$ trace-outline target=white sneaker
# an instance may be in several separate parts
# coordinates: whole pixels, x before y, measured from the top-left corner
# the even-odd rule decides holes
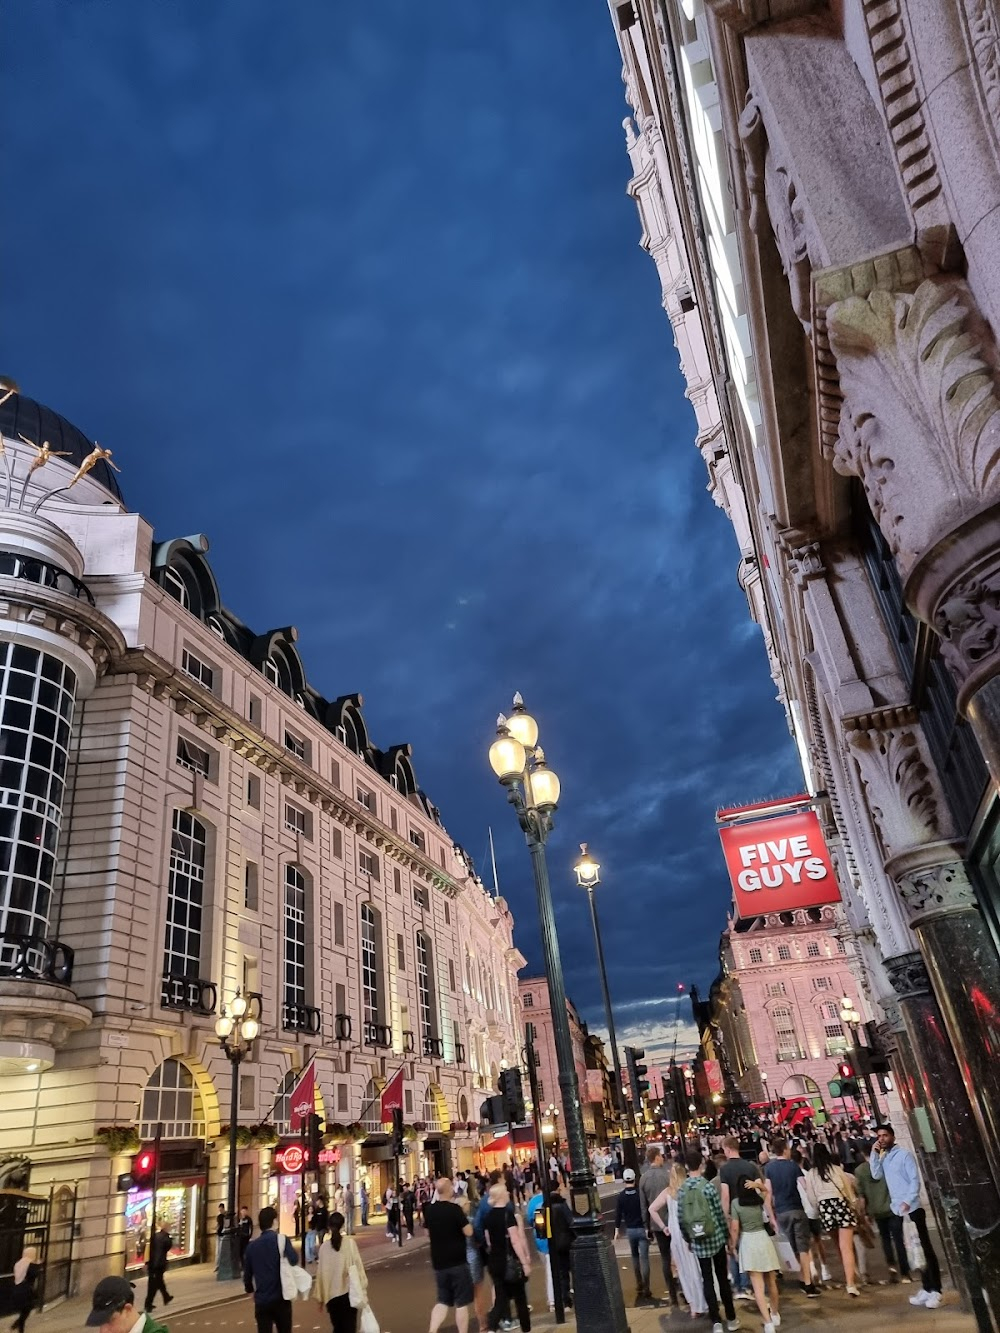
[[[771,1317],[770,1321],[775,1329],[779,1328],[781,1324],[781,1317],[779,1312],[775,1311],[771,1313]]]
[[[930,1292],[925,1301],[923,1306],[927,1309],[938,1309],[942,1303],[942,1296],[940,1292]]]
[[[773,1322],[765,1322],[763,1326],[763,1333],[775,1333],[775,1327]]]
[[[828,1267],[824,1263],[821,1267],[821,1282],[827,1283],[832,1281],[832,1275]]]
[[[926,1305],[932,1293],[922,1289],[909,1299],[909,1303],[914,1306],[922,1306]]]
[[[860,1290],[855,1286],[847,1285],[845,1289],[847,1294],[852,1297],[860,1297]]]
[[[713,1324],[712,1333],[724,1333],[723,1326],[721,1322],[717,1322]]]
[[[726,1327],[729,1333],[734,1333],[742,1328],[738,1318],[731,1321],[727,1321]]]

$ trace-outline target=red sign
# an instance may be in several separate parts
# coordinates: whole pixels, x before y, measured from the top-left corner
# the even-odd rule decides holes
[[[385,1086],[381,1095],[381,1101],[380,1116],[382,1125],[392,1122],[392,1111],[398,1109],[403,1110],[403,1067],[401,1067]]]
[[[299,1145],[293,1144],[281,1147],[276,1150],[274,1159],[277,1167],[283,1172],[291,1174],[300,1174],[308,1158],[308,1152]]]
[[[289,1123],[293,1131],[301,1130],[315,1110],[315,1069],[314,1062],[310,1061],[290,1094],[289,1105],[290,1110]]]
[[[840,901],[839,889],[817,816],[811,809],[769,818],[758,818],[720,828],[720,836],[733,887],[738,914],[745,918],[769,912],[779,912]]]
[[[707,1081],[708,1089],[711,1094],[721,1094],[724,1090],[724,1084],[720,1061],[707,1059],[702,1063]]]

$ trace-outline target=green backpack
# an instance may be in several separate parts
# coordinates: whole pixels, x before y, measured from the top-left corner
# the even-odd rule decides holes
[[[707,1189],[712,1187],[698,1183],[687,1186],[680,1200],[679,1214],[685,1236],[691,1239],[703,1238],[717,1231],[717,1220],[707,1195]]]

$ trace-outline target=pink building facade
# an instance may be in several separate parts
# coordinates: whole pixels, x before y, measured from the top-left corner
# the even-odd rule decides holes
[[[830,1114],[854,1114],[855,1103],[831,1100],[827,1084],[836,1077],[839,1062],[853,1057],[853,1037],[840,1020],[841,1000],[848,996],[865,1022],[872,1016],[853,974],[844,927],[835,908],[825,907],[764,916],[731,924],[721,942],[722,970],[715,1009],[730,1069],[738,1088],[750,1103],[819,1093]]]
[[[547,1145],[558,1139],[561,1150],[566,1150],[566,1110],[558,1080],[558,1068],[549,995],[545,977],[518,979],[522,1024],[532,1022],[535,1031],[536,1073],[544,1136]],[[589,1143],[596,1142],[597,1132],[595,1105],[601,1106],[601,1098],[594,1102],[589,1099],[585,1044],[588,1037],[587,1028],[568,999],[567,1008],[583,1116],[584,1130]],[[595,1086],[593,1095],[599,1096]]]

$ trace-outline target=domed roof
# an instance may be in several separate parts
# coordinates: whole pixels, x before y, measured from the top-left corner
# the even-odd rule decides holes
[[[69,421],[49,408],[19,393],[15,394],[0,406],[0,432],[9,439],[16,440],[21,436],[38,446],[47,441],[54,452],[66,452],[68,456],[64,461],[77,467],[94,448],[94,442]],[[105,461],[100,461],[89,475],[124,504],[114,472]]]

